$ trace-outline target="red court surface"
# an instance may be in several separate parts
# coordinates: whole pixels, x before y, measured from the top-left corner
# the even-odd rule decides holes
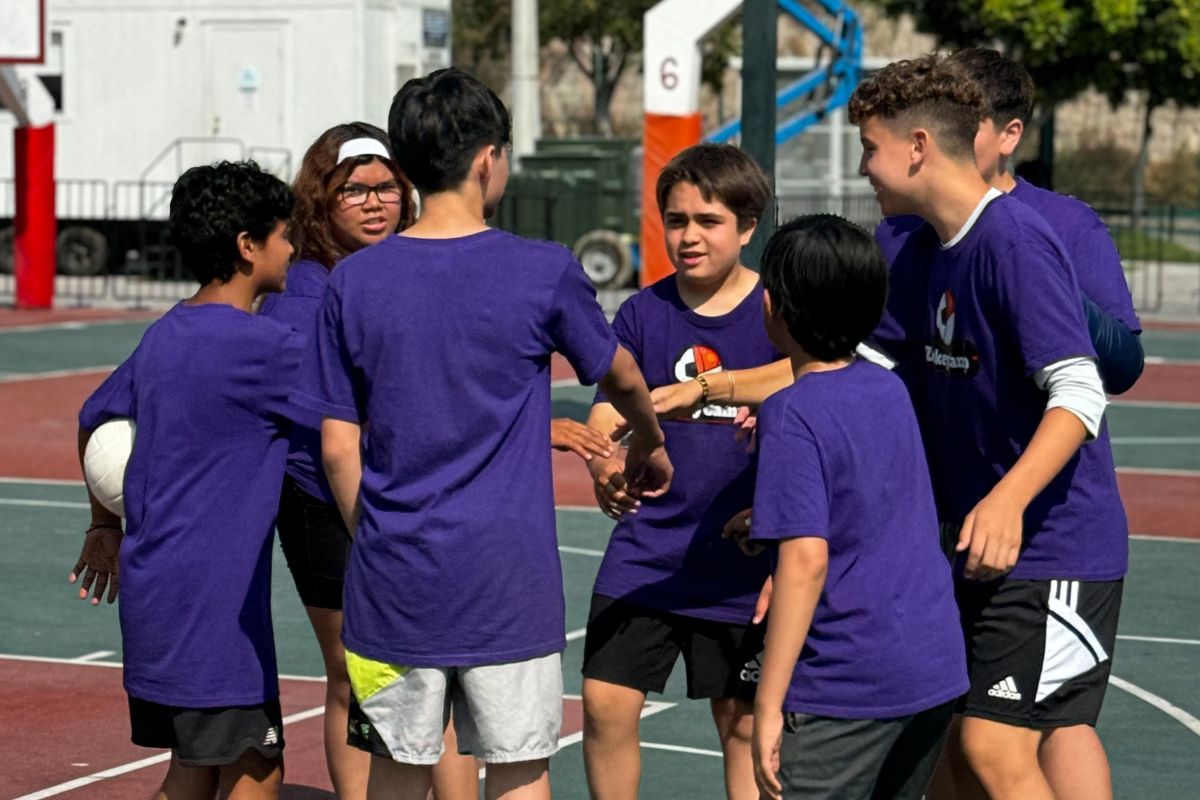
[[[1124,394],[1114,399],[1121,401],[1138,401],[1167,402],[1200,404],[1200,364],[1169,364],[1148,364],[1134,387]]]
[[[146,765],[139,763],[164,753],[132,745],[129,740],[127,699],[121,684],[121,670],[110,666],[19,660],[0,657],[0,758],[0,798],[59,797],[74,800],[117,800],[152,796],[166,770],[166,760]],[[285,722],[285,784],[282,800],[314,800],[334,797],[325,769],[322,740],[322,718],[317,711],[324,703],[324,682],[283,678],[281,682],[281,701],[284,717],[310,712],[304,720]],[[581,700],[565,697],[562,737],[575,739],[582,726]],[[98,773],[107,773],[101,780],[72,785]]]

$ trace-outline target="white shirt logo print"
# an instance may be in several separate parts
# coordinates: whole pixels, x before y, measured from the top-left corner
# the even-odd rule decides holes
[[[1021,700],[1022,696],[1016,685],[1012,676],[1008,676],[989,689],[987,694],[992,697],[1010,700]]]

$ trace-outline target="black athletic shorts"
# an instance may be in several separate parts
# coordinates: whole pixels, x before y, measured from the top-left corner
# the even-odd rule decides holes
[[[280,542],[301,601],[305,607],[342,610],[344,579],[352,541],[336,505],[310,495],[298,486],[291,476],[285,476],[277,518]]]
[[[868,720],[837,719],[796,713],[785,713],[784,735],[781,746],[779,779],[784,788],[783,797],[809,800],[920,800],[924,794],[943,746],[953,711],[954,700],[925,711],[896,719]]]
[[[1031,581],[1003,579],[985,583],[960,580],[955,588],[966,641],[970,689],[957,708],[964,714],[1027,728],[1044,729],[1096,723],[1108,684],[1124,581],[1092,582],[1064,580]]]
[[[585,677],[649,692],[662,692],[678,658],[682,653],[686,672],[688,697],[693,699],[734,698],[752,701],[757,685],[766,624],[741,625],[678,615],[593,593],[586,636],[583,669]]]
[[[232,765],[250,749],[256,749],[265,759],[281,758],[284,747],[283,726],[280,705],[277,699],[259,705],[209,708],[187,708],[164,705],[129,696],[132,743],[143,747],[172,749],[181,765],[192,767]]]

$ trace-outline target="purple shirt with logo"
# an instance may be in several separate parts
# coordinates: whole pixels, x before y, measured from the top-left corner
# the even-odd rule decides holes
[[[124,682],[131,696],[161,704],[194,708],[259,704],[279,696],[271,619],[270,588],[273,530],[287,450],[287,420],[294,412],[287,399],[297,380],[302,341],[284,325],[222,304],[189,305],[180,303],[149,328],[134,353],[84,402],[79,424],[89,430],[114,417],[133,417],[138,427],[124,482],[126,533],[120,549],[121,590],[119,608],[124,654]]]
[[[1060,360],[1095,356],[1077,299],[1079,291],[1062,244],[1041,215],[1012,196],[999,196],[986,207],[972,228],[953,247],[943,248],[930,225],[910,235],[892,265],[892,279],[887,316],[872,340],[899,362],[919,365],[905,378],[915,384],[913,396],[921,422],[940,513],[948,520],[962,520],[1012,467],[1028,445],[1045,412],[1048,394],[1034,384],[1032,373]],[[1115,580],[1125,574],[1128,556],[1126,517],[1117,489],[1107,425],[1095,440],[1085,444],[1025,511],[1023,549],[1011,577],[1019,579]]]
[[[299,260],[288,268],[285,291],[268,295],[260,306],[260,314],[270,317],[290,327],[300,335],[306,349],[315,347],[315,338],[324,292],[329,280],[330,270],[315,260]],[[306,415],[306,419],[299,421],[292,427],[289,437],[287,473],[303,491],[328,503],[335,502],[322,467],[320,439],[320,417],[315,415]],[[315,365],[314,359],[304,359],[303,367],[310,369]],[[314,379],[310,376],[301,380],[310,385]]]
[[[350,650],[376,660],[408,666],[468,666],[526,660],[565,648],[563,585],[555,529],[550,443],[550,354],[558,350],[568,358],[583,383],[593,383],[608,373],[617,344],[582,268],[566,248],[491,230],[460,238],[429,240],[398,235],[346,257],[331,275],[316,343],[318,383],[297,393],[296,402],[325,416],[370,425],[363,461],[362,510],[345,582],[343,640]]]
[[[767,399],[759,411],[759,459],[751,538],[758,541],[813,537],[827,540],[828,574],[785,699],[785,711],[848,719],[883,719],[909,715],[945,703],[968,690],[964,641],[954,598],[951,571],[939,545],[938,524],[920,435],[910,401],[901,379],[882,368],[860,359],[841,369],[807,374]]]
[[[752,506],[754,472],[746,441],[736,440],[735,406],[710,405],[688,420],[663,422],[666,448],[676,469],[670,490],[662,498],[646,499],[637,514],[624,516],[614,529],[595,584],[595,592],[678,614],[746,625],[770,568],[766,558],[747,558],[731,540],[721,539],[720,532],[732,516]],[[680,298],[674,274],[630,297],[622,304],[612,325],[619,341],[634,355],[651,388],[692,379],[703,371],[713,383],[725,380],[718,370],[752,368],[781,359],[766,337],[763,316],[763,292],[760,284],[728,314],[705,317],[692,311]]]
[[[1015,187],[1009,194],[1039,213],[1062,242],[1075,273],[1081,292],[1101,309],[1114,317],[1136,334],[1141,330],[1117,249],[1107,228],[1090,206],[1076,198],[1041,189],[1018,177]],[[886,218],[876,227],[875,236],[889,263],[893,262],[910,234],[926,224],[919,217],[909,215]]]

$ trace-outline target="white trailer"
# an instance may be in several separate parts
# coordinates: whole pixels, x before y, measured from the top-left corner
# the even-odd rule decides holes
[[[254,158],[284,178],[290,177],[307,147],[322,130],[338,123],[361,119],[385,127],[390,98],[407,79],[450,64],[449,0],[46,0],[45,64],[18,66],[20,80],[50,94],[54,104],[57,199],[60,238],[67,228],[91,227],[108,240],[104,261],[120,261],[129,245],[113,232],[125,221],[164,218],[170,183],[187,167],[220,159]],[[13,115],[0,110],[0,240],[12,214]],[[59,270],[96,268],[95,258],[70,265],[72,244],[78,257],[84,243],[67,235]]]

